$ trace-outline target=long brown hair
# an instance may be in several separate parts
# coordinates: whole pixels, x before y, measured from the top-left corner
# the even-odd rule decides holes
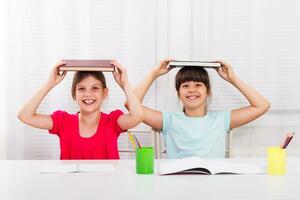
[[[107,89],[105,77],[103,73],[99,71],[96,72],[92,71],[78,71],[76,72],[75,73],[73,79],[71,91],[73,99],[75,99],[76,91],[76,85],[80,82],[85,78],[91,76],[100,81],[104,90],[106,87]]]

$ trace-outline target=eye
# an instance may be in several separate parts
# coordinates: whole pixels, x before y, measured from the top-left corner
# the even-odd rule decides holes
[[[95,90],[99,90],[101,88],[97,86],[95,86],[91,89]]]
[[[182,84],[181,88],[182,87],[184,88],[188,87],[188,84]]]
[[[196,83],[196,86],[199,87],[203,86],[203,84],[201,83]]]
[[[78,90],[77,91],[81,92],[85,91],[85,88],[81,87],[80,87],[76,89]]]

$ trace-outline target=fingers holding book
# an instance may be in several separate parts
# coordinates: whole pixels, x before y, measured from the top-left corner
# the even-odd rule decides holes
[[[54,85],[55,85],[61,82],[64,78],[65,77],[67,72],[65,71],[60,71],[60,67],[65,65],[65,62],[63,61],[59,61],[61,62],[56,63],[50,74],[50,76],[48,80],[48,82]]]
[[[113,73],[114,78],[118,84],[122,88],[124,88],[129,82],[128,83],[127,71],[121,64],[114,60],[113,62],[112,60],[112,64],[115,68],[115,72],[114,70]]]
[[[163,75],[167,73],[172,69],[175,68],[171,66],[168,64],[172,61],[174,61],[174,59],[165,59],[161,61],[160,62],[158,66],[154,68],[153,72],[156,77]]]
[[[217,60],[216,62],[220,63],[221,65],[220,67],[216,68],[216,70],[220,77],[227,81],[231,82],[235,77],[235,75],[233,70],[231,66],[232,65],[230,65],[222,60]]]

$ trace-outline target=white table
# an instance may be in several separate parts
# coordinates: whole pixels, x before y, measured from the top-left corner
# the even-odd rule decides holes
[[[55,200],[59,199],[84,200],[99,199],[97,200],[112,199],[116,199],[120,200],[125,199],[131,200],[136,199],[142,200],[147,199],[163,199],[168,200],[183,199],[187,200],[194,199],[300,199],[300,158],[288,158],[287,174],[283,176],[255,175],[174,175],[170,176],[146,175],[135,175],[135,160],[129,160],[77,161],[32,161],[26,160],[14,161],[4,160],[0,161],[0,200],[20,200],[24,199],[33,200]],[[89,163],[111,163],[116,167],[116,171],[112,172],[74,173],[40,174],[41,165],[55,163],[53,162]],[[251,159],[265,169],[266,163],[264,158]],[[158,164],[159,160],[155,162]]]

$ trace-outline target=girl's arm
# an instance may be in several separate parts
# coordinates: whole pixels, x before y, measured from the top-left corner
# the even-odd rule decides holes
[[[121,115],[118,119],[118,123],[121,129],[126,130],[127,130],[134,127],[140,123],[143,119],[143,112],[142,107],[139,101],[133,91],[128,81],[126,69],[121,66],[120,64],[115,61],[114,60],[113,64],[117,69],[117,71],[114,71],[113,74],[116,81],[118,83],[125,93],[128,104],[128,108],[129,112],[128,114]]]
[[[236,76],[233,71],[230,65],[222,61],[217,61],[221,63],[221,67],[217,69],[218,74],[225,80],[227,81],[237,88],[247,99],[250,104],[249,106],[236,109],[232,110],[231,112],[230,129],[235,128],[250,122],[256,119],[262,115],[269,110],[270,106],[270,105],[269,101],[253,88],[248,85],[243,81]]]
[[[48,130],[52,129],[53,123],[50,115],[47,115],[36,113],[37,109],[41,102],[50,90],[64,79],[66,72],[59,74],[59,67],[65,64],[64,62],[59,62],[54,68],[52,71],[50,76],[48,80],[36,94],[27,102],[19,112],[18,114],[18,118],[23,122],[29,125],[34,127]]]
[[[168,67],[168,63],[172,60],[162,60],[159,65],[150,72],[143,81],[140,82],[138,86],[134,89],[134,93],[135,93],[139,101],[142,102],[145,95],[152,84],[156,78],[160,76],[169,72],[172,68]],[[152,127],[156,129],[161,130],[163,125],[163,119],[162,112],[154,110],[144,106],[142,106],[143,108],[144,116],[144,120],[143,122]],[[127,108],[128,107],[127,102],[125,104]]]

